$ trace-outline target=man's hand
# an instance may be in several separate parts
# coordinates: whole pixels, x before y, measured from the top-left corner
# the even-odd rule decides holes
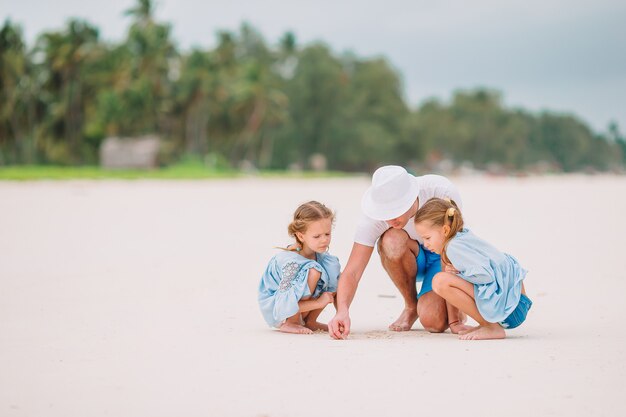
[[[333,319],[328,323],[329,332],[330,336],[334,339],[347,339],[350,332],[350,320],[348,312],[337,312]]]
[[[345,268],[340,275],[335,298],[337,312],[333,319],[328,323],[329,331],[330,336],[334,339],[347,339],[350,332],[350,328],[349,307],[355,294],[359,282],[368,263],[374,248],[354,242],[349,258]]]

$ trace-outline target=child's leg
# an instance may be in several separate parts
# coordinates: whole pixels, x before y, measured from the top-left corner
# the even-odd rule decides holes
[[[487,322],[482,317],[477,309],[473,294],[474,289],[472,284],[466,281],[454,274],[446,272],[440,272],[433,278],[433,290],[451,304],[467,314],[482,325]]]
[[[280,332],[299,334],[311,334],[314,332],[301,324],[301,315],[298,311],[294,316],[289,317],[279,328]]]
[[[314,325],[317,324],[324,326],[315,321],[321,312],[323,310],[319,308],[320,303],[318,299],[313,299],[310,297],[305,297],[298,302],[299,310],[294,316],[290,317],[280,326],[279,330],[287,333],[310,334],[315,330]],[[321,276],[320,272],[314,269],[310,269],[307,278],[307,284],[312,295]],[[305,326],[302,325],[304,320]]]
[[[314,331],[318,330],[322,330],[326,332],[328,331],[328,325],[318,322],[317,323],[317,319],[323,310],[324,309],[318,309],[312,311],[308,313],[308,315],[305,319],[305,327],[306,327]]]
[[[306,327],[314,331],[319,330],[328,331],[327,325],[317,322],[317,319],[322,312],[323,308],[320,308],[303,313],[303,317]],[[321,273],[315,269],[309,269],[308,282],[309,289],[311,294],[313,294],[321,277]]]
[[[465,324],[466,319],[467,317],[465,313],[454,306],[450,302],[446,301],[448,324],[450,329],[453,334],[463,334],[474,329],[474,327]]]
[[[312,298],[312,296],[306,296],[301,299],[298,303],[299,307],[299,313],[303,320],[307,318],[311,311],[323,308],[326,304],[322,304],[318,298]],[[314,269],[310,269],[308,275],[307,280],[307,284],[309,288],[309,292],[313,294],[317,286],[317,284],[321,276],[320,272]]]
[[[405,230],[389,229],[381,236],[378,242],[378,250],[383,267],[402,296],[404,300],[404,308],[399,317],[392,323],[388,326],[391,331],[409,331],[418,318],[417,307],[417,295],[415,281],[417,270],[416,258],[420,250],[418,243],[409,237]]]
[[[467,314],[479,323],[480,326],[471,332],[461,335],[460,338],[466,340],[497,339],[505,337],[504,329],[497,323],[489,323],[483,318],[477,308],[474,298],[474,286],[456,275],[448,272],[441,272],[436,275],[433,280],[433,290],[451,304]]]

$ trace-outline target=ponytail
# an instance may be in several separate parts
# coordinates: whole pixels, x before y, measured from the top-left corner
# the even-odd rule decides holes
[[[450,207],[446,210],[443,221],[444,221],[444,225],[448,225],[450,229],[443,243],[443,247],[442,251],[441,256],[442,261],[446,264],[450,264],[450,261],[446,253],[447,246],[451,239],[462,229],[464,224],[462,216],[460,211],[457,205],[453,200],[447,199],[446,202],[450,204]]]

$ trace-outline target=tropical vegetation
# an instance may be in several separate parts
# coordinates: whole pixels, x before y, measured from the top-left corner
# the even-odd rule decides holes
[[[238,31],[218,31],[215,46],[184,51],[177,47],[170,24],[155,20],[153,0],[137,0],[135,7],[125,13],[131,21],[124,39],[117,43],[102,41],[97,27],[81,19],[71,19],[63,29],[41,33],[32,47],[26,44],[21,27],[7,19],[0,28],[0,165],[42,165],[97,166],[99,145],[109,136],[128,137],[154,133],[162,139],[161,164],[168,165],[189,157],[207,161],[215,168],[235,169],[243,163],[258,169],[310,168],[314,157],[322,155],[328,170],[368,171],[385,162],[417,166],[445,160],[482,169],[497,164],[507,170],[525,170],[542,164],[552,170],[621,170],[626,162],[626,140],[615,123],[604,134],[596,133],[575,115],[550,112],[537,113],[504,106],[501,94],[488,88],[457,91],[448,103],[433,98],[411,109],[404,96],[401,76],[385,58],[361,58],[350,53],[339,54],[323,43],[299,44],[293,33],[287,33],[273,46],[251,25],[244,23]]]

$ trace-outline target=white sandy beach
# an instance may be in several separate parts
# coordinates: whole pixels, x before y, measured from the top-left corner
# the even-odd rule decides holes
[[[417,323],[411,332],[393,333],[385,330],[401,311],[401,299],[374,254],[351,309],[353,333],[349,341],[332,341],[327,334],[288,335],[269,329],[257,309],[256,294],[259,278],[276,245],[287,244],[286,226],[297,204],[317,198],[338,212],[331,250],[346,265],[362,196],[370,178],[298,180],[132,181],[0,182],[0,417],[182,417],[455,416],[625,416],[624,390],[626,379],[626,338],[623,325],[626,312],[626,177],[567,176],[538,178],[453,178],[463,195],[466,220],[475,233],[517,257],[529,271],[525,287],[534,304],[527,321],[502,341],[459,341],[453,334],[428,334]],[[332,308],[323,313],[323,322],[332,318]]]

